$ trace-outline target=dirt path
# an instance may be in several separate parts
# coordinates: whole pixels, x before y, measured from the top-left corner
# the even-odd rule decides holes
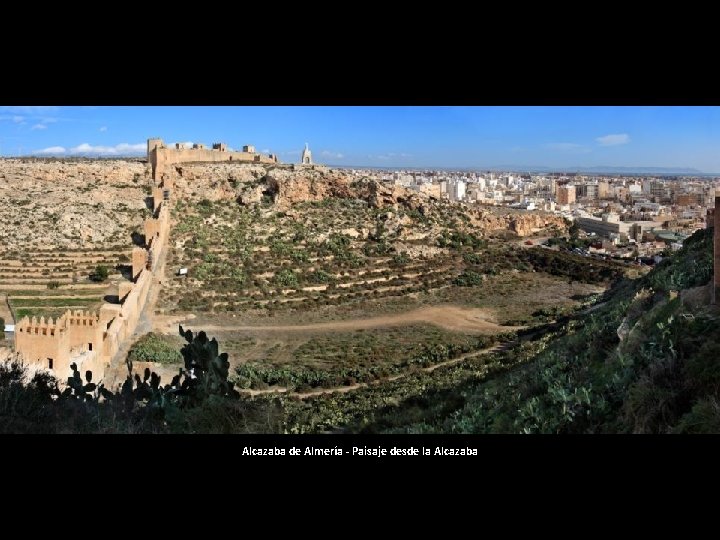
[[[15,324],[14,319],[9,307],[7,297],[5,293],[0,293],[0,317],[4,319],[5,324]]]
[[[542,237],[526,237],[518,241],[517,245],[523,248],[532,248],[543,244],[548,241],[550,237],[544,236]],[[527,241],[531,241],[533,244],[526,244]]]
[[[478,308],[467,308],[451,305],[442,305],[421,308],[402,313],[366,318],[293,325],[205,325],[201,321],[185,325],[194,330],[203,330],[207,332],[225,332],[229,331],[254,332],[344,332],[362,329],[428,323],[448,330],[466,333],[485,334],[495,334],[519,329],[524,327],[500,325],[494,322],[491,310]],[[195,317],[156,317],[154,330],[163,333],[176,333],[178,323]]]
[[[302,393],[294,392],[288,392],[288,389],[284,387],[277,387],[260,390],[254,390],[248,389],[240,390],[241,394],[253,396],[265,394],[281,393],[293,396],[302,399],[306,399],[325,394],[340,393],[345,393],[362,388],[387,382],[391,382],[408,376],[409,372],[405,372],[391,376],[381,381],[376,381],[369,383],[357,383],[352,385],[330,388],[324,388]],[[505,350],[512,346],[512,342],[501,343],[491,347],[477,351],[466,353],[456,358],[437,363],[429,367],[421,368],[421,371],[429,373],[439,368],[456,364],[461,362],[467,359]]]

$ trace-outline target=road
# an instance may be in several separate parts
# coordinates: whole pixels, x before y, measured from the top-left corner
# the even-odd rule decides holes
[[[527,237],[517,242],[520,247],[526,248],[530,248],[538,246],[548,241],[550,237]],[[534,245],[528,245],[524,243],[528,241],[532,241]]]
[[[156,331],[169,334],[177,332],[178,322],[194,331],[217,332],[254,332],[269,333],[310,332],[344,332],[365,329],[427,323],[452,331],[475,334],[494,334],[517,330],[524,327],[500,325],[492,321],[492,314],[490,310],[478,308],[468,308],[452,305],[440,305],[420,308],[401,313],[364,318],[306,324],[290,325],[204,325],[202,321],[183,323],[181,317],[157,317]]]

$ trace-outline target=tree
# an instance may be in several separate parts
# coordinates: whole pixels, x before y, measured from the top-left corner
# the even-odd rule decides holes
[[[98,265],[95,269],[94,273],[91,276],[91,280],[100,282],[104,281],[108,278],[109,272],[108,268],[103,265]]]
[[[578,224],[576,222],[572,222],[574,223],[569,227],[568,231],[571,239],[577,239],[579,234],[580,229]]]

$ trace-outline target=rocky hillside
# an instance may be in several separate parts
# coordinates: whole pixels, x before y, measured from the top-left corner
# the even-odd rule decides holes
[[[298,203],[318,202],[332,198],[362,200],[372,208],[385,209],[397,213],[412,213],[424,220],[436,220],[440,223],[448,219],[456,219],[471,226],[473,232],[483,234],[508,233],[522,237],[550,229],[565,231],[567,226],[562,218],[548,213],[515,211],[505,208],[480,207],[452,204],[400,186],[386,185],[373,180],[352,178],[342,171],[322,169],[314,170],[294,170],[278,167],[266,167],[258,165],[242,166],[227,164],[195,164],[177,168],[176,187],[179,191],[178,195],[189,200],[206,199],[210,201],[229,199],[249,207],[271,204],[275,211],[291,212]]]
[[[0,201],[4,202],[0,216],[0,226],[3,232],[0,242],[0,252],[8,250],[101,248],[129,243],[131,232],[142,224],[145,192],[145,167],[142,163],[122,160],[82,161],[4,159],[0,161]]]
[[[709,286],[712,270],[712,230],[701,230],[686,241],[682,250],[664,261],[643,278],[624,281],[609,291],[599,304],[582,315],[571,320],[556,334],[549,334],[515,352],[512,361],[521,366],[481,383],[473,383],[455,389],[454,405],[441,416],[394,429],[407,432],[539,433],[720,433],[720,318],[717,306],[709,305]],[[444,401],[432,405],[429,409],[449,405]]]

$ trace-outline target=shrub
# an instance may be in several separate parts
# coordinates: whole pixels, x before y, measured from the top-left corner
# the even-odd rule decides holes
[[[476,272],[470,270],[466,270],[454,280],[454,284],[458,286],[464,287],[477,286],[483,284],[483,275]]]
[[[292,270],[288,269],[284,269],[277,272],[273,278],[273,281],[276,285],[286,287],[298,287],[298,277]]]
[[[392,259],[392,264],[394,265],[398,265],[398,266],[407,264],[410,262],[410,258],[407,253],[408,252],[401,252],[401,253],[394,255]]]
[[[51,290],[57,289],[60,287],[60,283],[57,281],[49,281],[47,284],[47,288]]]
[[[176,346],[170,343],[168,339],[161,335],[153,333],[148,333],[135,343],[129,352],[128,357],[129,362],[137,361],[154,362],[165,364],[178,364],[182,362],[183,358]]]
[[[93,273],[90,277],[90,280],[100,282],[104,281],[108,278],[109,272],[107,267],[103,265],[98,265],[95,269]]]

